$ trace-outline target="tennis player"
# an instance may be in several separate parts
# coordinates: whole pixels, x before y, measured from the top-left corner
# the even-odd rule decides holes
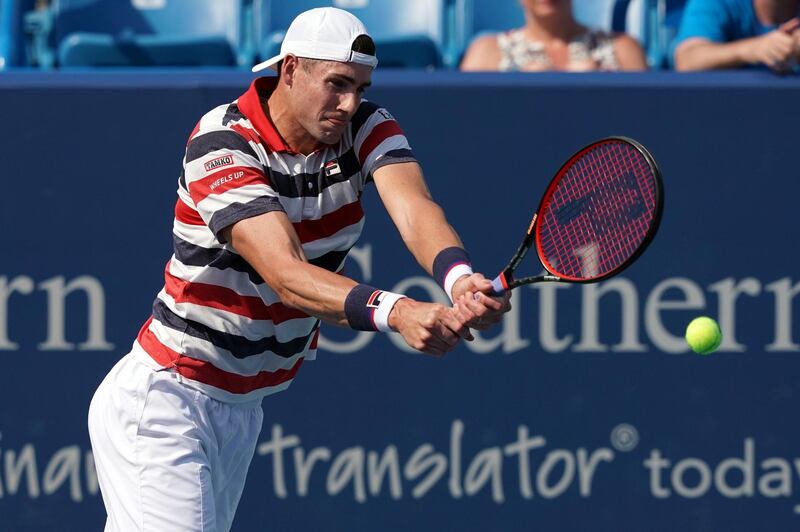
[[[106,531],[229,531],[262,425],[261,398],[287,388],[305,359],[314,359],[321,320],[354,329],[400,333],[410,347],[437,356],[452,350],[460,339],[471,340],[470,328],[484,329],[497,322],[510,307],[508,298],[490,298],[491,283],[473,270],[459,238],[428,191],[422,172],[398,123],[387,110],[362,98],[377,62],[374,44],[362,23],[350,13],[331,7],[302,12],[291,24],[278,55],[256,66],[254,72],[272,67],[279,75],[257,79],[238,100],[215,108],[201,118],[189,137],[179,183],[173,230],[174,252],[165,269],[165,283],[129,354],[122,358],[99,386],[89,410],[89,428],[101,491],[108,515]],[[349,250],[359,238],[364,221],[360,198],[368,183],[373,182],[389,214],[417,262],[437,278],[454,303],[452,307],[423,302],[357,282],[339,273]]]

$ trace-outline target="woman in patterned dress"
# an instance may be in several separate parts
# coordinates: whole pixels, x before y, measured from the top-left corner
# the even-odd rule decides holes
[[[526,24],[522,27],[497,34],[480,36],[471,43],[460,66],[461,70],[504,71],[602,71],[643,70],[647,68],[644,52],[637,41],[624,33],[612,33],[583,26],[573,18],[571,0],[519,0],[525,12]]]

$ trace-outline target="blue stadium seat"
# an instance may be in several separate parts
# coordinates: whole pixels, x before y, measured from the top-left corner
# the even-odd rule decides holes
[[[611,10],[610,29],[614,31],[625,32],[638,40],[643,47],[649,67],[658,67],[658,50],[657,41],[658,29],[655,24],[657,23],[655,16],[658,0],[616,0]]]
[[[11,18],[11,13],[13,9],[13,2],[4,2],[0,1],[0,70],[7,68],[11,65],[11,57],[13,53],[13,40],[11,36],[12,27]]]
[[[632,11],[639,9],[643,0],[573,0],[573,12],[577,20],[586,26],[628,33],[638,37],[640,32],[641,20],[637,17],[631,17]]]
[[[614,6],[611,27],[616,31],[625,31],[639,39],[646,51],[648,63],[651,68],[667,68],[669,64],[671,43],[676,35],[685,4],[689,0],[617,0]]]
[[[657,26],[659,31],[658,38],[660,57],[660,66],[664,68],[672,68],[673,64],[674,40],[677,35],[685,6],[688,0],[658,0],[658,13]]]
[[[0,0],[0,70],[8,69],[25,65],[24,47],[23,16],[24,12],[33,8],[34,0]]]
[[[466,0],[464,4],[465,12],[462,18],[464,30],[463,35],[465,45],[475,37],[483,33],[494,33],[520,27],[525,24],[524,12],[518,0]]]
[[[56,49],[58,66],[66,67],[131,66],[251,66],[255,56],[252,32],[252,0],[55,0],[48,11],[30,14],[28,22],[34,37],[34,49],[40,64],[47,67],[57,61],[51,52]]]
[[[378,68],[393,67],[420,68],[440,66],[446,48],[448,28],[447,17],[449,0],[293,0],[258,0],[256,27],[259,38],[259,55],[263,60],[278,54],[284,33],[297,14],[315,7],[333,6],[350,11],[363,21],[377,44],[379,61]]]

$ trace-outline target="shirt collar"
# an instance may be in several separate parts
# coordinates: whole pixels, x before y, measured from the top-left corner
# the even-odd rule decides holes
[[[277,86],[278,77],[269,76],[255,79],[245,93],[238,98],[238,106],[241,112],[248,118],[258,134],[264,141],[269,149],[274,152],[293,152],[280,135],[261,102],[261,95],[268,97]]]

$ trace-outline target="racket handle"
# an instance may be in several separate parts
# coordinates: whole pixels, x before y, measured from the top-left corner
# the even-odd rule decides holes
[[[492,296],[499,296],[503,294],[506,290],[501,279],[503,274],[502,273],[496,277],[491,281],[493,290]]]

